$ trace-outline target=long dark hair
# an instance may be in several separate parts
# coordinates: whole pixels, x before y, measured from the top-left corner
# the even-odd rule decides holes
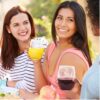
[[[13,16],[14,16],[20,13],[25,13],[27,15],[31,25],[31,37],[32,39],[35,35],[35,32],[33,20],[31,16],[27,11],[23,10],[18,6],[11,8],[7,13],[5,16],[3,25],[2,40],[1,53],[2,67],[6,69],[11,69],[13,67],[15,56],[16,58],[19,54],[19,47],[17,41],[13,36],[13,35],[8,33],[7,28],[10,24],[10,22]]]
[[[99,22],[100,24],[99,20],[100,22],[99,17],[99,9],[100,11],[99,4],[99,0],[85,0],[87,1],[87,5],[86,9],[88,13],[88,15],[90,18],[93,25],[99,26]]]
[[[90,55],[89,50],[88,42],[87,33],[86,22],[86,18],[85,13],[82,7],[77,3],[73,1],[64,1],[66,2],[62,2],[58,7],[54,15],[53,21],[52,24],[52,36],[53,40],[55,43],[56,45],[57,38],[55,26],[55,21],[57,16],[59,12],[59,10],[61,10],[63,8],[68,8],[72,9],[72,10],[74,13],[75,21],[77,30],[75,34],[71,37],[71,42],[75,47],[79,49],[83,52],[84,52],[85,56],[86,56],[90,66],[92,64]]]

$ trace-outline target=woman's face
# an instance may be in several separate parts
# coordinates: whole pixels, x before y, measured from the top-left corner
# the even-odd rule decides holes
[[[76,26],[75,22],[74,13],[70,8],[64,8],[60,9],[57,16],[55,21],[55,25],[56,33],[59,38],[67,39],[70,38],[74,33],[75,35],[76,30]]]
[[[10,24],[8,28],[9,35],[10,34],[11,34],[15,37],[18,42],[24,42],[30,39],[31,31],[31,25],[29,20],[27,14],[23,13],[20,13],[12,17],[11,21],[10,19]]]

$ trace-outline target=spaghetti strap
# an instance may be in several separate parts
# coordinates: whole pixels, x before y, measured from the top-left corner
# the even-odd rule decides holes
[[[45,67],[47,67],[46,70],[46,79],[48,75],[48,73],[49,67],[48,69],[49,65],[49,60],[52,53],[55,47],[55,45],[53,41],[49,46],[48,48],[47,55],[47,62],[48,66]]]
[[[48,53],[48,62],[49,60],[51,55],[55,47],[55,44],[53,43],[51,43],[49,47],[47,53],[48,51],[47,55]]]
[[[86,59],[80,50],[78,50],[75,48],[72,48],[65,50],[61,55],[58,60],[57,65],[58,66],[61,60],[65,53],[72,53],[78,56],[84,61],[88,68],[89,68],[89,65]]]

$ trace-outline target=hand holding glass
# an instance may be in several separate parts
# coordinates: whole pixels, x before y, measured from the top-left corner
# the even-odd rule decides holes
[[[33,60],[37,60],[41,59],[44,52],[44,51],[46,44],[45,42],[47,42],[45,38],[43,37],[40,37],[32,39],[30,43],[30,47],[28,51],[28,53],[29,57]]]

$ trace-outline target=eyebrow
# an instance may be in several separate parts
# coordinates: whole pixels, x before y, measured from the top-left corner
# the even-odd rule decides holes
[[[61,17],[63,16],[59,14],[56,16],[61,16]],[[73,17],[69,17],[71,16],[67,17],[68,18],[75,18]]]
[[[66,18],[70,18],[74,19],[74,17],[68,17]]]
[[[24,21],[28,21],[30,20],[26,20]]]
[[[29,20],[25,20],[22,22],[29,22]],[[16,23],[11,23],[14,24],[18,24],[20,22],[14,22]]]

